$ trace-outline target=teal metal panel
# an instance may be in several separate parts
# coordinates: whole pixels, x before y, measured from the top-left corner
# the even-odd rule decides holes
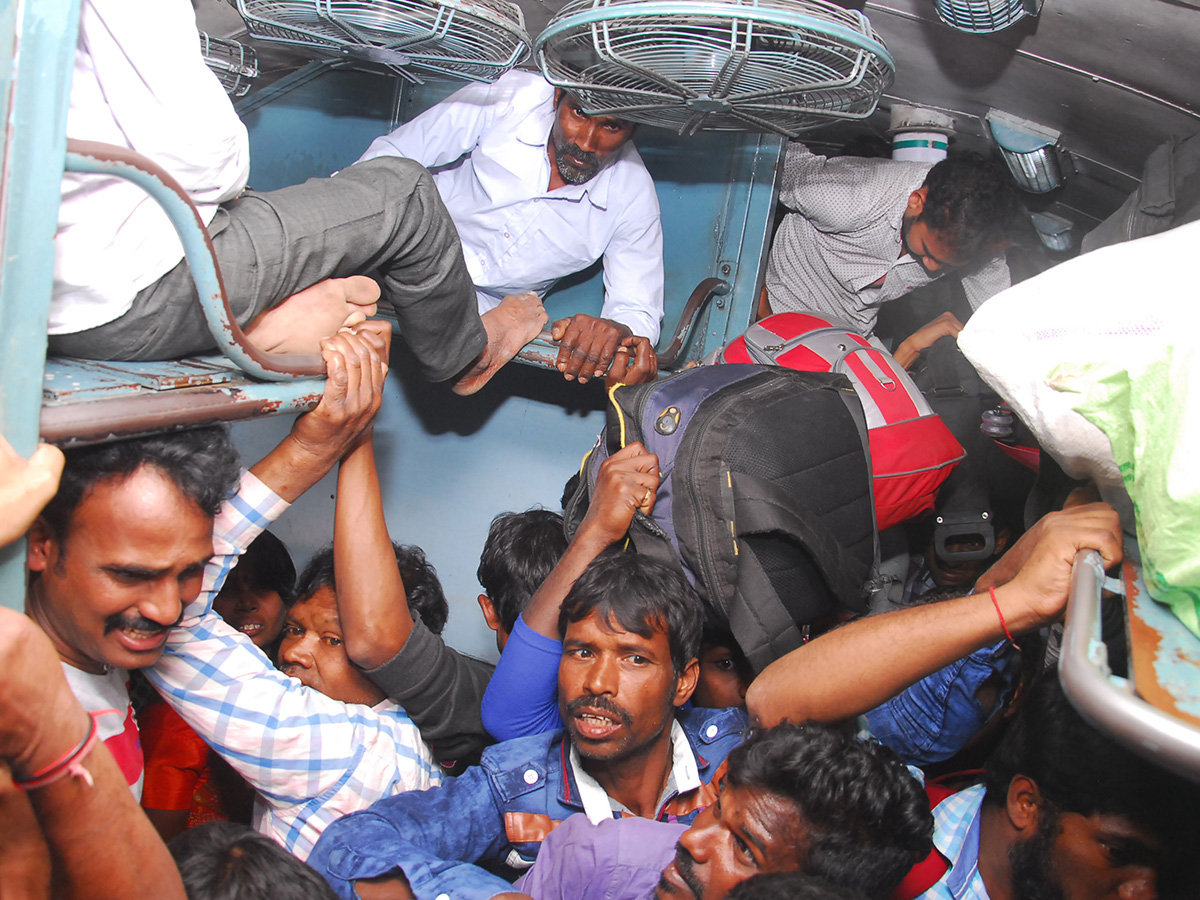
[[[0,92],[5,114],[0,178],[0,334],[0,429],[20,454],[28,456],[36,447],[53,261],[53,239],[57,217],[57,196],[63,168],[66,117],[79,11],[79,0],[3,0],[0,4],[0,47],[7,51]],[[0,603],[20,610],[24,606],[23,541],[0,550]]]
[[[563,487],[604,426],[604,394],[599,382],[583,386],[567,383],[556,373],[528,366],[509,365],[478,394],[462,399],[446,387],[424,383],[397,349],[374,434],[386,515],[392,539],[421,546],[439,573],[452,611],[444,636],[456,649],[484,658],[496,658],[493,635],[484,624],[475,599],[481,590],[475,576],[489,523],[496,513],[539,505],[558,511]],[[330,475],[296,502],[273,530],[288,545],[299,568],[315,550],[332,543],[336,476]],[[291,421],[279,417],[234,425],[232,432],[247,465],[262,457],[288,432]]]

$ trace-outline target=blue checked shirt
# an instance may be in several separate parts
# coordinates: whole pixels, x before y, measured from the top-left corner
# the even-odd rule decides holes
[[[935,847],[950,863],[950,868],[936,884],[920,896],[917,900],[990,900],[978,869],[980,820],[980,811],[985,791],[984,785],[976,785],[952,795],[940,803],[933,812],[935,826],[933,839]]]
[[[260,649],[211,611],[211,603],[240,554],[289,505],[247,471],[237,495],[225,504],[214,521],[214,557],[206,567],[200,595],[184,609],[180,626],[171,631],[162,659],[145,673],[154,686],[191,726],[258,791],[254,825],[301,859],[306,859],[324,828],[341,816],[403,791],[424,789],[441,784],[440,770],[413,721],[390,699],[374,707],[337,701],[276,670]]]

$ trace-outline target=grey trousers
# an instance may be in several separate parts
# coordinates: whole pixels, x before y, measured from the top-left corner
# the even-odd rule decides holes
[[[249,192],[220,208],[209,229],[234,317],[243,325],[297,292],[327,278],[363,274],[378,278],[384,300],[395,308],[404,338],[430,381],[448,380],[481,354],[487,342],[457,232],[428,172],[414,161],[393,157],[383,157],[350,166],[331,178],[313,178],[303,184],[265,193]],[[213,350],[216,345],[208,331],[186,260],[138,294],[130,311],[113,322],[75,334],[50,336],[50,353],[92,359],[129,360],[169,359]]]

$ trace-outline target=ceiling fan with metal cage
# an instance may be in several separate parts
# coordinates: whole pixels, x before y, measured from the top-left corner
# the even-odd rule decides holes
[[[409,80],[420,81],[420,74],[444,75],[490,82],[526,58],[532,44],[519,6],[506,0],[236,0],[236,6],[256,39],[300,47],[329,58],[343,57],[383,64]]]
[[[202,55],[207,66],[217,76],[223,87],[230,96],[241,97],[247,93],[253,80],[259,75],[256,53],[252,48],[236,40],[215,38],[203,31],[198,31]]]
[[[548,81],[571,92],[589,113],[615,116],[688,134],[701,130],[761,130],[793,137],[807,129],[834,119],[863,119],[870,115],[894,77],[895,62],[863,14],[822,0],[572,0],[555,15],[535,43],[535,57]]]

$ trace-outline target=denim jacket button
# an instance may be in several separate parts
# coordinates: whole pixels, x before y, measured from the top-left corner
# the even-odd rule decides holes
[[[450,900],[449,894],[443,893],[437,896],[434,900]]]
[[[719,730],[717,724],[711,724],[706,728],[705,733],[706,737],[710,738],[714,738],[717,734]]]
[[[523,779],[527,785],[533,785],[537,783],[539,776],[536,770],[532,769],[527,769],[523,775]],[[437,899],[441,900],[441,898]]]

